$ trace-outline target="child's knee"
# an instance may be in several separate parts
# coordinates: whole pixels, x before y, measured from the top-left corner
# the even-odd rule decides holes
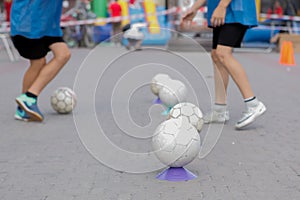
[[[216,52],[217,57],[222,61],[223,59],[224,61],[225,56],[226,58],[224,51],[223,51],[219,49],[217,49]]]
[[[232,54],[231,52],[226,49],[221,48],[217,48],[216,53],[217,57],[221,63],[225,65],[226,61],[231,58]]]
[[[214,48],[211,52],[211,59],[212,59],[214,63],[218,63],[219,61],[219,59],[217,53],[215,49]]]
[[[59,54],[56,55],[55,58],[57,61],[63,64],[67,63],[71,56],[71,53],[69,49],[67,49],[65,50]]]
[[[65,60],[68,61],[71,57],[71,53],[69,49],[65,52]]]

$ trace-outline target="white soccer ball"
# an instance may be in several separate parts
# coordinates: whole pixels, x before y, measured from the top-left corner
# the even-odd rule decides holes
[[[57,89],[53,92],[53,93],[50,100],[51,100],[51,105],[54,110],[59,113],[64,114],[70,113],[74,108],[76,104],[77,100],[76,101],[76,96],[74,92],[74,91],[69,88],[65,87],[61,87]]]
[[[159,93],[159,97],[163,104],[168,107],[170,108],[179,103],[185,101],[187,94],[187,89],[185,85],[180,81],[176,80],[168,80],[165,84],[163,88],[160,89]]]
[[[177,119],[170,119],[162,123],[158,126],[152,139],[152,144],[154,152],[157,158],[164,164],[171,167],[182,167],[188,164],[194,160],[199,153],[201,144],[200,137],[195,127],[191,125],[188,121],[182,118]]]
[[[170,75],[164,74],[158,74],[156,75],[155,75],[151,81],[151,85],[150,85],[152,93],[157,96],[159,94],[159,90],[163,87],[166,81],[172,79],[168,76]]]
[[[196,128],[198,132],[200,132],[203,126],[203,115],[200,109],[200,108],[193,104],[188,102],[183,102],[185,103],[181,103],[177,104],[170,110],[169,117],[170,118],[178,119],[180,117],[186,118],[188,121],[190,123]]]

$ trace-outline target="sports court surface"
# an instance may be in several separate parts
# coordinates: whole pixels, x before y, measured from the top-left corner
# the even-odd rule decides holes
[[[237,59],[244,65],[255,93],[267,106],[267,113],[243,131],[235,131],[234,124],[240,116],[244,105],[236,87],[231,83],[229,89],[229,106],[231,119],[222,129],[221,137],[208,156],[202,159],[196,159],[186,167],[199,177],[195,180],[184,182],[172,182],[160,181],[154,178],[161,170],[136,174],[117,171],[100,162],[89,153],[80,139],[82,133],[77,132],[73,115],[58,115],[51,109],[49,97],[57,87],[66,86],[73,88],[75,81],[80,90],[87,91],[94,88],[94,97],[85,97],[78,95],[85,92],[75,89],[79,103],[74,112],[75,117],[83,124],[89,124],[92,118],[96,116],[108,138],[119,147],[134,152],[149,152],[149,140],[135,140],[123,134],[121,129],[114,122],[110,108],[115,105],[116,116],[123,116],[123,105],[128,105],[131,117],[135,124],[143,127],[149,124],[151,115],[153,122],[147,129],[151,133],[163,118],[160,114],[164,107],[151,105],[154,97],[147,85],[137,85],[135,90],[128,99],[125,92],[113,93],[116,83],[134,85],[135,80],[143,80],[149,83],[154,74],[162,67],[164,73],[168,73],[166,66],[171,68],[170,75],[179,79],[183,77],[188,79],[190,91],[194,91],[198,99],[199,106],[204,113],[208,111],[211,105],[210,96],[206,84],[210,87],[214,78],[208,54],[193,52],[168,52],[163,49],[149,48],[142,51],[127,52],[122,47],[99,47],[89,55],[90,51],[85,49],[73,49],[71,59],[55,80],[45,90],[39,98],[40,109],[45,115],[45,121],[41,123],[27,123],[16,121],[12,118],[16,107],[14,99],[19,93],[22,76],[28,63],[21,59],[16,62],[10,62],[2,48],[0,55],[0,89],[1,93],[0,114],[0,200],[7,200],[84,200],[198,200],[202,199],[209,200],[296,200],[300,199],[300,108],[300,54],[295,54],[296,66],[288,67],[279,64],[279,53],[235,53]],[[93,103],[94,113],[81,108]],[[84,68],[90,73],[78,79]],[[89,85],[89,81],[98,76],[94,85]],[[204,127],[200,137],[204,138],[207,127]],[[197,63],[196,69],[185,63]],[[111,102],[111,97],[115,94],[120,96]],[[107,66],[111,57],[117,58]],[[111,155],[111,159],[118,159],[118,155]],[[133,122],[125,117],[122,122]],[[125,164],[130,166],[130,157]],[[109,150],[104,150],[103,154],[109,154]],[[134,71],[136,66],[143,66]],[[81,65],[85,58],[85,64]]]

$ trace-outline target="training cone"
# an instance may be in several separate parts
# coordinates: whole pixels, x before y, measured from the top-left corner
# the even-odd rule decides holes
[[[183,167],[171,167],[169,168],[168,168],[157,175],[156,178],[160,180],[175,181],[173,182],[184,181],[192,180],[198,177],[191,172]]]
[[[285,65],[291,66],[295,66],[295,62],[294,53],[292,42],[288,41],[283,41],[281,48],[280,55],[280,64]]]
[[[153,101],[153,104],[162,104],[162,103],[159,97]]]

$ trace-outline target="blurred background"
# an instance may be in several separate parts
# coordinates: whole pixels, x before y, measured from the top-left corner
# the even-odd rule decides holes
[[[120,0],[116,1],[110,0],[63,0],[63,12],[61,20],[61,24],[64,34],[64,39],[71,48],[79,48],[77,47],[91,48],[100,43],[110,45],[123,46],[127,44],[127,40],[122,37],[122,28],[127,25],[132,25],[136,23],[145,23],[149,26],[139,30],[144,34],[142,45],[167,45],[171,48],[181,48],[184,50],[191,50],[180,35],[183,33],[193,38],[208,50],[210,49],[211,39],[212,35],[211,30],[207,27],[206,12],[206,6],[200,8],[191,28],[185,30],[179,26],[179,21],[181,14],[193,4],[195,0]],[[244,38],[242,46],[244,50],[269,52],[280,49],[282,40],[291,40],[294,44],[295,52],[300,52],[300,0],[256,0],[257,8],[257,16],[259,20],[259,26],[253,29],[249,29]],[[0,33],[9,33],[9,22],[10,8],[13,0],[0,0]],[[114,4],[119,4],[120,11]]]

